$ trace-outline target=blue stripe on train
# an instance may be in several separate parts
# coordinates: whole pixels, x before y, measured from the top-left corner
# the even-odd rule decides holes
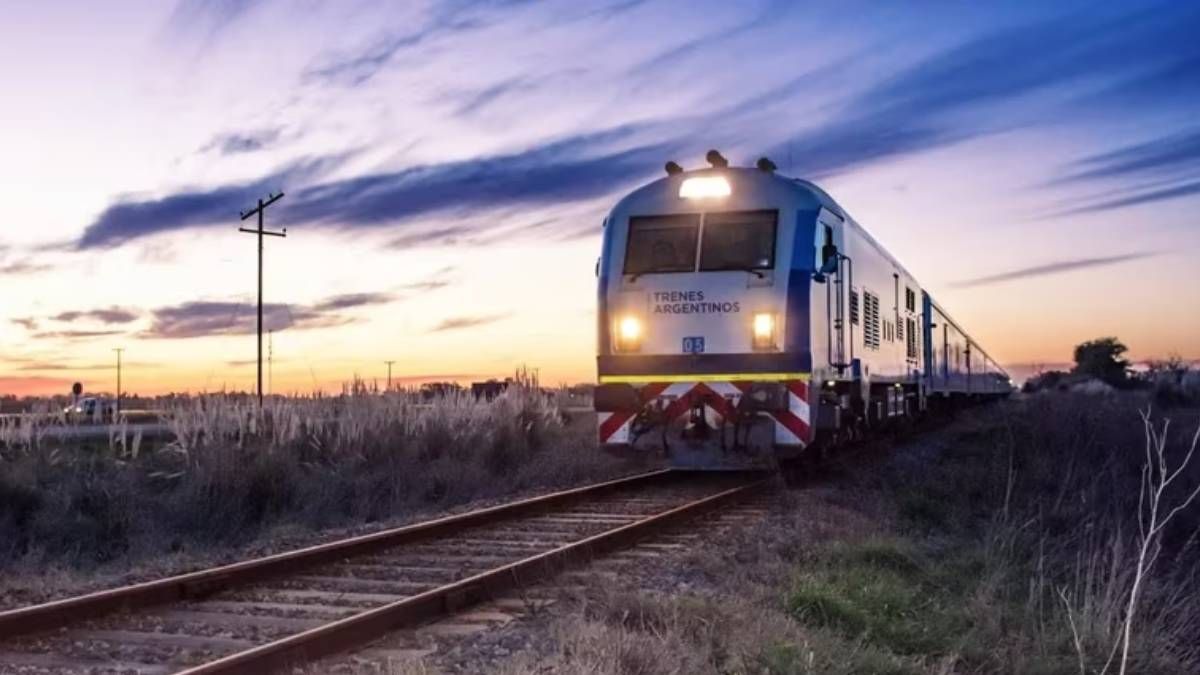
[[[597,317],[597,333],[598,337],[597,350],[597,355],[606,355],[611,353],[610,344],[610,335],[606,295],[607,297],[608,274],[605,264],[611,259],[610,254],[612,231],[606,218],[602,231],[602,247],[601,256],[597,263],[598,267],[598,294]]]
[[[811,277],[815,256],[815,231],[819,209],[798,210],[792,250],[791,267],[788,271],[787,302],[785,325],[786,332],[784,346],[785,353],[790,354],[806,373],[812,369],[810,298]]]

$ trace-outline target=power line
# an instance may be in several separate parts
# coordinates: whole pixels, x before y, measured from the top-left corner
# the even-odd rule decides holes
[[[263,403],[263,264],[264,236],[286,237],[286,227],[280,232],[264,231],[264,215],[265,209],[283,197],[284,193],[273,194],[269,194],[266,200],[258,199],[256,207],[240,214],[241,220],[245,220],[251,216],[257,214],[257,229],[239,228],[240,232],[256,234],[258,241],[258,301],[257,324],[257,392],[260,411]]]

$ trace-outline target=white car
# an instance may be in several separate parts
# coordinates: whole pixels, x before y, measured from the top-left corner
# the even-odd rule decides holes
[[[64,409],[64,414],[72,421],[98,423],[114,420],[116,414],[116,406],[115,401],[93,397],[86,397],[78,400],[72,405]]]

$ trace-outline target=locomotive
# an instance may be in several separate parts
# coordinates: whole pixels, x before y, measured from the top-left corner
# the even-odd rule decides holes
[[[919,417],[928,410],[1010,395],[1013,386],[1007,374],[920,284],[914,276],[823,190],[809,181],[781,176],[768,158],[760,158],[755,167],[733,167],[716,151],[708,152],[708,167],[687,171],[674,162],[666,163],[666,175],[621,198],[604,221],[601,256],[598,262],[598,381],[594,398],[601,447],[618,452],[663,452],[674,466],[698,468],[754,468],[817,456],[875,430]]]

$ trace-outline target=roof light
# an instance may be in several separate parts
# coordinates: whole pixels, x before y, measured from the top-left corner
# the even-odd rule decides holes
[[[679,193],[680,198],[687,199],[716,198],[729,196],[732,192],[727,178],[719,176],[696,176],[685,179],[680,186]]]

